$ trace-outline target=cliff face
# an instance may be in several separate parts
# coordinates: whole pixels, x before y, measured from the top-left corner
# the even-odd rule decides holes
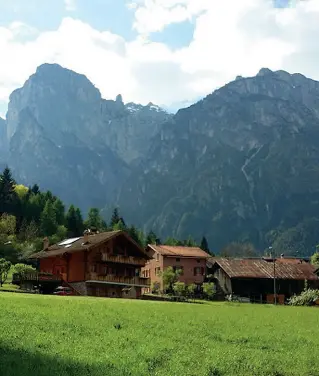
[[[56,65],[45,64],[20,88],[11,94],[6,123],[0,121],[0,143],[6,144],[3,128],[8,135],[9,151],[2,160],[7,160],[17,181],[29,185],[36,183],[43,189],[50,189],[67,203],[74,203],[85,211],[92,206],[109,208],[117,204],[126,221],[148,230],[154,229],[161,238],[168,236],[187,238],[191,233],[196,239],[206,234],[212,249],[217,250],[231,241],[249,241],[261,248],[271,244],[290,253],[297,251],[309,254],[311,247],[319,243],[317,228],[319,223],[319,83],[298,74],[262,69],[256,77],[246,78],[240,77],[188,108],[179,111],[174,117],[150,102],[146,107],[132,103],[125,104],[119,94],[115,100],[105,100],[86,77]]]
[[[265,247],[272,229],[284,230],[299,225],[304,220],[316,217],[319,209],[319,183],[318,174],[319,152],[319,84],[299,74],[291,75],[285,72],[273,72],[263,68],[256,77],[237,79],[189,108],[181,110],[163,126],[159,135],[154,138],[149,154],[124,185],[118,196],[118,202],[124,215],[129,221],[133,220],[148,229],[155,228],[162,237],[170,235],[185,239],[190,233],[199,238],[205,233],[212,245],[218,249],[232,240],[248,240]]]
[[[169,118],[168,114],[160,109],[156,111],[150,106],[124,105],[120,95],[115,101],[102,99],[100,93],[86,77],[56,65],[46,64],[39,67],[35,74],[31,76],[22,88],[11,93],[7,116],[7,130],[10,147],[10,163],[17,180],[29,185],[36,182],[44,189],[50,189],[68,203],[73,203],[85,210],[92,206],[103,207],[113,191],[117,189],[128,175],[132,163],[138,161],[150,137],[157,131],[160,123]]]
[[[0,118],[0,166],[1,172],[6,165],[8,156],[8,154],[7,156],[8,148],[7,133],[6,122],[4,119]]]

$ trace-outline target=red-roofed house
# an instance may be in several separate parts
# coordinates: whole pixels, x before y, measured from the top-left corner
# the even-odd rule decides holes
[[[194,283],[200,286],[204,281],[206,270],[206,261],[211,256],[198,247],[177,246],[159,245],[148,245],[146,251],[150,258],[150,259],[142,269],[142,275],[147,278],[150,278],[152,287],[156,283],[158,283],[162,292],[163,288],[163,280],[161,274],[169,265],[175,269],[180,269],[182,272],[180,276],[179,281],[188,285]]]

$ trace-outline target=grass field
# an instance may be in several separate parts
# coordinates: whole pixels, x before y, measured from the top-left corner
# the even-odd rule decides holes
[[[208,376],[228,375],[275,376],[285,375],[310,376],[319,375],[319,308],[280,307],[226,303],[192,304],[72,297],[61,297],[7,293],[0,293],[0,376],[107,376],[181,375]]]

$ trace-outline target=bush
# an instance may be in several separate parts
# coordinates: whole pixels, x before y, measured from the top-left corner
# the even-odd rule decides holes
[[[318,300],[319,298],[319,290],[309,289],[305,289],[299,296],[295,295],[289,299],[288,304],[294,306],[310,306],[315,304],[316,300]]]
[[[154,294],[158,294],[160,291],[160,283],[158,282],[154,282],[152,286],[152,293]]]
[[[185,283],[181,282],[175,282],[173,286],[173,290],[176,295],[180,297],[185,295],[186,290],[185,289]]]
[[[203,283],[203,287],[202,285],[204,295],[206,299],[211,300],[215,294],[215,287],[214,283],[210,282],[208,283]]]

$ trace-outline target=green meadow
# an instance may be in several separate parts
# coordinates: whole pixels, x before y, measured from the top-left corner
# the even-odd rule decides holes
[[[61,297],[8,293],[0,292],[0,376],[7,376],[90,376],[125,376],[174,375],[215,376],[224,375],[279,376],[283,375],[310,376],[319,375],[319,308],[287,307],[226,303],[216,303],[194,304],[77,297]]]

